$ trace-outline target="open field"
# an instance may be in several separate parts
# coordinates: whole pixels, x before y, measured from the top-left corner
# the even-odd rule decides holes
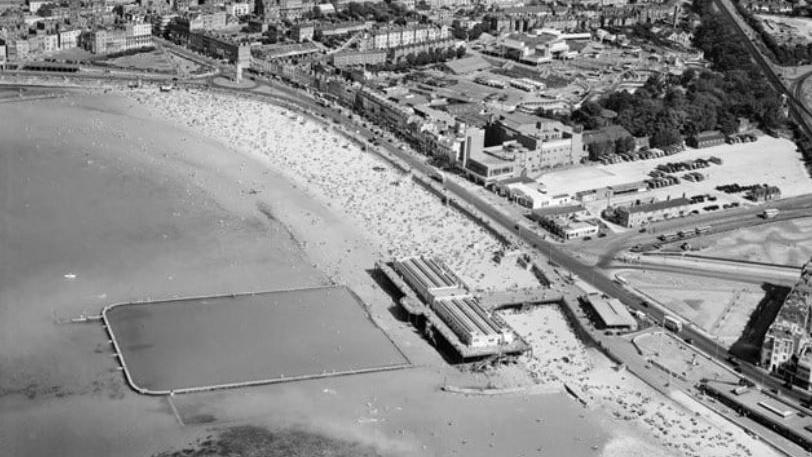
[[[197,63],[173,52],[169,49],[166,49],[165,57],[169,60],[176,69],[182,74],[191,74],[202,71],[203,67]]]
[[[700,255],[783,265],[801,266],[812,258],[812,217],[772,223],[699,238],[691,242],[701,249]]]
[[[717,338],[722,345],[730,347],[740,338],[745,329],[752,314],[766,294],[762,287],[752,284],[691,275],[647,270],[622,270],[618,272],[636,289],[641,291],[668,308],[676,314],[690,321]]]
[[[707,179],[701,182],[690,182],[682,179],[680,184],[626,196],[613,197],[612,205],[655,197],[659,200],[704,194],[716,195],[719,199],[713,203],[721,205],[728,202],[738,202],[744,205],[753,204],[744,198],[744,194],[727,194],[715,190],[716,186],[735,183],[746,185],[764,183],[777,186],[781,189],[782,197],[789,197],[812,192],[812,182],[804,166],[801,155],[792,141],[762,135],[756,142],[717,146],[701,149],[689,149],[681,153],[666,157],[607,165],[597,165],[547,173],[537,180],[544,184],[550,194],[568,193],[573,195],[579,191],[640,181],[648,178],[648,173],[663,163],[683,161],[714,156],[724,160],[722,165],[711,164],[708,168],[694,170],[705,174]],[[595,213],[606,206],[606,200],[588,204]],[[712,203],[707,202],[695,205],[697,210]],[[770,160],[770,167],[764,167],[764,160]],[[674,175],[680,177],[686,172],[679,172]],[[760,170],[756,176],[753,170]]]
[[[812,42],[812,19],[803,17],[794,17],[774,15],[756,14],[755,16],[761,21],[765,29],[779,44],[796,45],[805,45]]]
[[[652,359],[665,369],[670,370],[672,375],[682,376],[693,384],[698,384],[704,378],[735,383],[739,380],[734,374],[709,360],[703,355],[675,337],[663,331],[642,334],[634,337],[634,345],[643,353],[643,357]]]
[[[109,65],[117,67],[139,70],[155,70],[163,72],[174,72],[176,69],[174,60],[169,58],[161,51],[156,49],[146,52],[142,52],[130,55],[109,59],[105,61]]]
[[[136,386],[152,391],[165,392],[238,383],[278,380],[290,378],[404,365],[408,362],[379,329],[365,316],[362,306],[348,289],[340,287],[303,289],[226,297],[121,305],[108,309],[106,316]]]

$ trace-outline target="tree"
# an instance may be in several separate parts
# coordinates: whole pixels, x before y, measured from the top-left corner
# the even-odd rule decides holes
[[[37,16],[45,18],[52,16],[54,8],[56,8],[56,5],[52,3],[47,3],[40,6],[36,13]],[[117,15],[122,16],[123,8],[122,6],[116,13]],[[120,4],[117,8],[121,6]]]
[[[461,58],[464,57],[467,51],[465,46],[459,46],[456,50],[456,54],[457,58]]]
[[[587,101],[582,104],[580,108],[573,113],[572,118],[574,122],[581,124],[588,130],[593,130],[605,126],[607,123],[605,119],[601,117],[602,107],[598,104],[592,101]]]
[[[615,140],[615,144],[614,148],[616,154],[620,154],[634,151],[636,144],[634,138],[631,136],[624,136]]]

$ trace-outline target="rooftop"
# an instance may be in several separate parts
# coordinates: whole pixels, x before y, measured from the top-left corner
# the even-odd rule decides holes
[[[445,65],[450,71],[458,75],[471,73],[480,70],[489,68],[490,64],[479,55],[473,55],[456,60],[448,61]]]
[[[699,133],[695,135],[695,138],[700,140],[703,139],[724,138],[724,134],[718,130],[707,130],[709,131],[704,131]]]
[[[630,214],[636,213],[656,211],[671,208],[682,206],[686,206],[691,203],[685,198],[674,199],[654,202],[652,203],[618,208],[618,211],[624,211]]]
[[[590,294],[584,298],[592,307],[607,327],[636,327],[636,322],[623,304],[618,299],[605,297],[597,294]]]
[[[516,177],[512,177],[497,182],[500,185],[507,185],[520,183],[524,184],[528,184],[532,183],[535,184],[535,180],[526,176],[520,176]]]
[[[560,37],[550,34],[531,35],[520,33],[512,33],[507,35],[506,40],[516,41],[524,44],[525,46],[534,48],[537,46],[549,43],[560,39]]]
[[[537,218],[544,217],[552,217],[562,215],[567,215],[586,211],[585,207],[581,205],[570,205],[568,206],[558,206],[541,208],[533,211],[533,215]]]
[[[595,130],[588,130],[583,133],[583,140],[584,144],[588,144],[606,141],[615,141],[620,138],[626,137],[631,135],[626,129],[618,125],[611,125]]]
[[[450,288],[456,288],[462,285],[461,281],[439,260],[421,257],[410,257],[396,261],[396,264],[403,270],[420,282],[419,285],[427,289]]]

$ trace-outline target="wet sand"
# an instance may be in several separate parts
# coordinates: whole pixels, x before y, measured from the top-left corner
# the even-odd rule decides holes
[[[108,303],[291,287],[311,287],[329,284],[329,280],[307,261],[285,227],[257,211],[255,200],[241,202],[243,189],[231,173],[240,166],[216,161],[222,148],[151,121],[141,121],[121,114],[139,111],[133,104],[106,97],[82,97],[0,104],[0,134],[5,146],[0,158],[0,302],[0,455],[21,456],[49,455],[46,450],[60,449],[61,455],[143,455],[160,450],[188,432],[133,424],[135,416],[152,424],[173,424],[172,416],[162,400],[138,397],[125,387],[100,324],[56,324],[83,313],[97,314]],[[193,164],[183,157],[188,149],[201,155]],[[126,414],[116,415],[118,408],[126,409]]]

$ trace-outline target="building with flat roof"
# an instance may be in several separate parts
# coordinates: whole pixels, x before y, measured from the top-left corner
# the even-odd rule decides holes
[[[554,224],[555,231],[553,232],[566,241],[576,239],[591,237],[597,235],[599,232],[599,227],[593,223],[585,221],[567,221],[562,224]]]
[[[357,51],[348,50],[332,54],[330,58],[332,65],[338,68],[361,65],[377,65],[385,63],[387,59],[387,52],[383,50]]]
[[[440,260],[422,257],[410,257],[398,260],[393,263],[394,268],[426,303],[431,305],[437,297],[460,296],[468,294],[468,287]]]
[[[632,316],[620,300],[595,293],[585,295],[580,298],[581,303],[592,313],[599,328],[605,328],[631,330],[637,329],[637,322]]]
[[[392,262],[394,269],[414,291],[455,335],[460,342],[470,348],[497,347],[514,343],[515,335],[512,329],[498,316],[485,310],[478,301],[468,291],[468,287],[446,266],[440,260],[421,257],[409,257]]]
[[[717,130],[710,130],[701,132],[691,137],[689,137],[687,142],[689,146],[696,148],[702,148],[725,144],[726,137],[723,133]]]
[[[538,65],[543,63],[550,62],[554,59],[562,58],[566,56],[569,51],[569,47],[566,41],[556,34],[546,33],[536,34],[516,33],[512,33],[503,37],[498,41],[496,49],[499,54],[503,57],[518,61],[525,64],[532,65]]]
[[[681,217],[686,215],[690,206],[690,201],[685,198],[677,198],[673,199],[653,202],[630,206],[622,206],[614,209],[614,214],[613,218],[615,222],[625,227],[637,227],[648,223],[672,218]]]
[[[771,394],[753,387],[742,386],[737,387],[721,382],[708,381],[700,385],[700,389],[747,417],[775,431],[808,451],[812,451],[812,416],[795,407],[788,404],[782,399]]]
[[[510,344],[514,338],[513,332],[507,324],[497,316],[484,310],[477,300],[468,296],[437,299],[431,307],[467,346],[475,347],[496,346],[502,344]]]
[[[790,378],[804,378],[799,373],[793,373],[793,369],[804,364],[798,364],[786,366],[794,356],[801,360],[805,360],[810,353],[812,339],[810,335],[810,324],[812,305],[812,259],[803,266],[799,280],[793,287],[781,306],[774,320],[766,332],[761,346],[760,363],[763,368],[778,374],[784,374]],[[784,368],[789,368],[788,373]]]
[[[471,155],[468,157],[463,170],[469,178],[478,183],[487,186],[497,181],[516,176],[520,168],[517,158],[523,155],[526,151],[523,147],[517,144],[503,144],[482,149],[478,151],[472,151]]]
[[[149,47],[153,46],[151,30],[152,30],[152,23],[129,23],[122,28],[108,29],[101,29],[82,34],[80,37],[84,48],[95,54],[108,54]]]
[[[586,153],[580,132],[558,121],[537,116],[518,111],[513,113],[501,115],[489,127],[489,144],[515,141],[528,151],[520,157],[520,169],[532,173],[555,167],[578,164],[586,157]]]
[[[531,213],[531,218],[537,221],[545,217],[579,217],[586,216],[588,213],[587,209],[582,205],[578,204],[577,205],[555,206],[542,208],[535,210]]]
[[[195,31],[190,34],[188,45],[191,49],[217,59],[223,59],[235,64],[249,65],[251,58],[250,49],[250,45],[231,36],[219,34],[207,31]]]
[[[372,49],[388,49],[404,47],[437,41],[442,41],[451,39],[451,33],[449,27],[437,27],[434,25],[423,24],[425,25],[398,27],[385,27],[371,31],[365,38],[360,41],[359,46],[361,50]]]

